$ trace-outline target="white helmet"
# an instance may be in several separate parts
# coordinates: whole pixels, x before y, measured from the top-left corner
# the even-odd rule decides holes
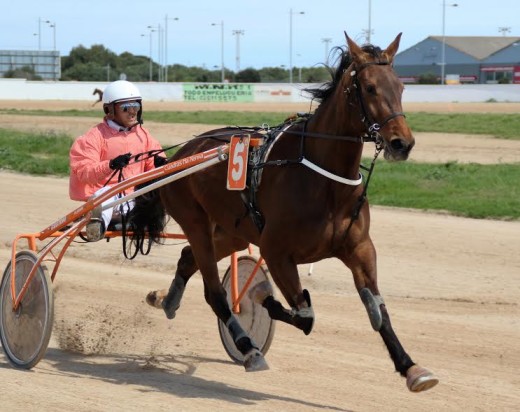
[[[122,101],[131,100],[141,100],[142,98],[139,91],[136,86],[129,82],[125,80],[118,80],[109,84],[105,89],[103,93],[103,104],[107,104],[114,103]]]
[[[109,84],[104,90],[102,99],[103,101],[103,107],[105,114],[114,113],[114,104],[120,102],[124,101],[137,100],[141,105],[141,106],[137,114],[137,120],[139,124],[143,124],[142,116],[142,97],[137,87],[133,84],[125,80],[118,80]]]

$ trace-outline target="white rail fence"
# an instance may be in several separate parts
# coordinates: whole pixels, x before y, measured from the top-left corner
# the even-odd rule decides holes
[[[258,83],[254,84],[228,83],[144,83],[136,83],[146,101],[168,101],[181,102],[185,101],[228,102],[296,103],[308,101],[304,88],[319,86],[315,84],[270,84]],[[520,85],[516,84],[502,85],[486,85],[407,85],[403,95],[403,102],[484,102],[488,101],[509,102],[520,102]],[[0,79],[0,100],[93,100],[92,94],[95,88],[105,89],[107,82],[65,82],[43,81],[28,81],[24,79]]]

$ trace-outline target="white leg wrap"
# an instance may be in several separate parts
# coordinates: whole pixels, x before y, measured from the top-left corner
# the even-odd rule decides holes
[[[230,332],[235,342],[244,337],[248,337],[246,333],[243,329],[234,315],[232,315],[229,319],[226,324],[226,326]]]
[[[292,316],[296,316],[296,315],[302,318],[314,318],[314,312],[312,307],[308,307],[297,310],[299,309],[292,308],[291,310],[291,314]]]

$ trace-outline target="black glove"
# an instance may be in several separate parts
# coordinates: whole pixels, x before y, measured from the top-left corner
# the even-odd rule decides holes
[[[130,161],[131,157],[131,153],[127,153],[127,154],[120,155],[114,158],[109,162],[109,166],[112,170],[116,170],[121,169],[128,165]]]
[[[155,155],[154,158],[154,167],[158,168],[164,165],[168,162],[167,159],[167,158],[161,156]]]

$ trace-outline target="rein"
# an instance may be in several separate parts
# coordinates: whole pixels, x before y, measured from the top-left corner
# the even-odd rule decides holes
[[[351,219],[345,233],[343,241],[345,241],[348,234],[355,221],[357,220],[362,207],[367,197],[368,188],[370,181],[371,177],[375,167],[376,161],[379,155],[383,148],[382,144],[376,141],[376,149],[372,160],[369,168],[362,165],[360,167],[366,171],[368,171],[362,194],[358,197],[358,201],[354,210],[352,213]]]
[[[128,236],[127,231],[130,230],[127,225],[127,216],[121,211],[120,215],[121,219],[121,235],[123,246],[123,253],[126,259],[133,260],[139,252],[143,255],[148,255],[150,252],[152,243],[149,239],[145,247],[145,237],[137,237],[134,242],[128,244],[127,240]],[[133,163],[141,162],[156,156],[158,154],[179,146],[179,144],[162,149],[152,150],[131,156]],[[123,168],[115,169],[102,187],[106,187],[116,174],[118,175],[118,183],[119,183],[125,180],[123,172],[124,166]],[[135,250],[132,251],[132,246],[135,243]],[[124,192],[118,196],[125,195]]]
[[[278,133],[278,136],[284,133],[291,134],[298,134],[301,138],[301,148],[300,155],[298,159],[273,160],[260,163],[252,166],[253,174],[258,173],[260,169],[266,166],[271,165],[281,166],[291,164],[302,164],[327,178],[331,179],[340,183],[355,186],[361,184],[364,176],[360,173],[358,179],[354,180],[348,179],[335,175],[316,165],[304,157],[304,145],[305,137],[313,137],[349,141],[358,143],[371,142],[375,142],[375,152],[369,168],[360,165],[360,168],[368,172],[366,178],[363,190],[352,213],[351,219],[344,236],[346,238],[353,224],[358,218],[363,205],[366,200],[369,185],[375,166],[377,158],[384,147],[383,139],[379,131],[390,121],[400,116],[406,117],[403,112],[394,112],[387,117],[380,123],[375,122],[368,113],[365,102],[363,97],[362,88],[357,75],[368,66],[375,65],[381,66],[391,64],[387,61],[380,61],[364,63],[357,71],[355,68],[349,73],[353,80],[353,86],[356,90],[361,112],[361,119],[366,128],[366,133],[360,137],[348,136],[339,136],[317,133],[310,133],[306,131],[306,127],[308,120],[308,114],[303,127],[303,131],[296,131],[288,130],[288,127]],[[256,194],[257,186],[254,184],[250,184],[250,197],[249,201],[243,197],[246,207],[258,228],[261,233],[263,226],[263,219],[261,214],[256,207]],[[347,87],[344,91],[345,94],[350,94],[350,89]],[[259,177],[256,182],[259,184]]]
[[[356,70],[355,68],[348,73],[353,79],[353,86],[356,90],[359,103],[361,110],[361,119],[367,130],[366,134],[358,137],[350,136],[340,136],[317,133],[312,133],[306,132],[305,128],[308,118],[305,123],[303,131],[296,132],[289,130],[284,130],[283,133],[292,134],[299,134],[302,138],[302,147],[301,154],[298,160],[274,161],[276,165],[300,163],[310,168],[320,174],[328,178],[344,184],[356,186],[362,182],[362,175],[356,180],[347,179],[333,174],[306,159],[303,154],[303,142],[305,137],[313,137],[349,141],[361,143],[368,142],[374,142],[376,145],[376,152],[370,168],[368,169],[369,173],[368,181],[372,172],[374,167],[374,163],[383,147],[383,139],[379,132],[388,122],[397,117],[401,116],[406,117],[403,112],[394,112],[387,117],[380,123],[375,122],[368,113],[364,99],[361,86],[357,75],[367,67],[374,65],[382,66],[391,64],[385,60],[384,61],[368,62],[362,65]],[[257,167],[262,167],[272,162],[266,162],[261,165],[257,165]],[[349,95],[350,89],[347,87],[344,92]]]

